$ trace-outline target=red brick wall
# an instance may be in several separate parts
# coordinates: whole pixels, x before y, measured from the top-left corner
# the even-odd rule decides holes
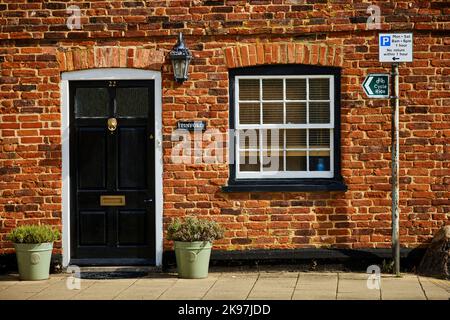
[[[367,4],[352,1],[284,0],[225,1],[221,0],[167,1],[43,1],[0,1],[0,253],[13,252],[5,237],[11,228],[24,223],[46,223],[61,225],[61,192],[60,71],[99,67],[133,67],[163,71],[164,222],[182,215],[210,216],[227,228],[226,238],[216,243],[216,247],[224,249],[329,247],[352,248],[390,247],[390,108],[387,100],[369,100],[360,85],[369,72],[387,72],[389,65],[378,63],[377,30],[366,30]],[[228,129],[228,68],[237,66],[291,62],[342,66],[342,175],[350,190],[346,192],[222,193],[219,188],[228,182],[228,164],[172,165],[170,135],[179,119],[207,120],[209,128]],[[450,39],[448,35],[450,10],[447,1],[380,1],[382,30],[414,32],[414,62],[401,66],[400,151],[401,241],[404,246],[413,247],[428,241],[439,227],[450,222]],[[174,83],[170,63],[165,57],[175,42],[178,31],[183,31],[188,45],[195,57],[190,70],[190,80],[180,85]],[[68,5],[80,5],[82,29],[70,31],[65,25]]]

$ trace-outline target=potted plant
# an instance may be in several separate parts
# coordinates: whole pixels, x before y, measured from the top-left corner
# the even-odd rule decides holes
[[[23,280],[44,280],[49,278],[50,263],[53,246],[53,242],[59,240],[60,236],[60,232],[46,225],[24,225],[14,229],[7,237],[8,240],[13,242],[15,247],[20,279]]]
[[[168,227],[167,236],[169,240],[173,240],[178,272],[180,278],[198,279],[207,277],[212,244],[212,241],[223,238],[223,228],[213,221],[189,217],[182,221],[175,219]]]

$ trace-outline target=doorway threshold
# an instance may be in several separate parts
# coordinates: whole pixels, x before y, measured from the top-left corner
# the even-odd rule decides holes
[[[73,266],[88,267],[113,267],[117,268],[122,267],[155,267],[155,261],[150,259],[102,259],[89,258],[85,259],[71,259],[69,264]]]

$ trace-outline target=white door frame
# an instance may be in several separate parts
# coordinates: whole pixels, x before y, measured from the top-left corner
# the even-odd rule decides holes
[[[163,194],[162,185],[163,181],[162,176],[163,169],[162,158],[162,117],[161,72],[126,68],[100,68],[86,70],[67,72],[62,72],[60,85],[61,95],[61,124],[62,146],[62,235],[63,267],[69,266],[71,254],[70,249],[71,234],[70,236],[70,158],[69,153],[70,147],[69,138],[70,112],[69,81],[92,80],[154,80],[155,106],[154,112],[155,116],[155,215],[155,260],[156,266],[162,266],[163,244]]]

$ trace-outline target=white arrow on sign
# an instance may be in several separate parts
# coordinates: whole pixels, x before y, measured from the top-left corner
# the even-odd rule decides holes
[[[374,95],[374,94],[370,87],[370,84],[374,77],[373,76],[369,76],[369,78],[368,78],[366,83],[364,85],[365,88],[369,94],[370,95]]]

